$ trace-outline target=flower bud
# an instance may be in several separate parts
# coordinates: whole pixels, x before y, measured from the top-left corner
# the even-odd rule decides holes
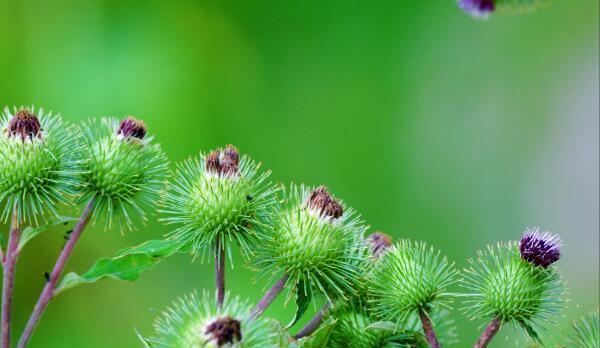
[[[136,220],[143,223],[146,219],[145,209],[156,205],[164,185],[164,180],[168,171],[168,161],[159,144],[153,143],[151,138],[146,137],[147,131],[143,122],[132,117],[128,117],[119,122],[116,118],[108,118],[89,121],[82,126],[85,142],[85,154],[86,158],[84,180],[86,185],[80,199],[81,204],[94,198],[95,201],[93,219],[105,218],[107,223],[106,227],[111,228],[113,223],[117,223],[121,229],[132,229]],[[139,146],[142,140],[145,146]]]
[[[534,233],[530,236],[526,233],[525,243],[500,243],[495,247],[489,246],[486,251],[479,251],[476,259],[469,259],[470,267],[465,270],[462,286],[471,293],[464,294],[465,307],[463,309],[471,319],[490,319],[499,318],[504,323],[511,323],[522,326],[525,332],[534,338],[538,335],[534,329],[541,322],[552,322],[551,317],[557,315],[562,308],[564,303],[563,295],[565,291],[560,275],[552,268],[545,268],[540,264],[535,263],[547,259],[529,251],[546,248],[539,248],[540,244],[535,242],[539,236]],[[531,257],[531,261],[524,259],[519,244],[523,244],[527,259]]]
[[[214,246],[218,244],[229,250],[226,254],[231,255],[229,248],[234,242],[240,246],[245,257],[251,253],[250,246],[259,238],[261,231],[259,227],[264,225],[272,206],[276,204],[274,196],[275,188],[265,182],[271,172],[258,173],[259,166],[246,156],[240,157],[238,150],[232,144],[196,158],[191,158],[178,166],[173,182],[169,184],[166,195],[161,203],[166,214],[162,221],[179,226],[170,233],[170,238],[175,238],[188,245],[190,250],[195,254],[214,251]]]
[[[401,240],[383,254],[375,266],[372,275],[369,279],[369,299],[374,313],[383,319],[406,324],[411,320],[417,318],[421,311],[429,312],[433,309],[446,306],[452,296],[447,290],[449,286],[455,283],[458,272],[450,262],[437,251],[422,242],[413,242],[409,240]]]
[[[532,229],[528,229],[524,234],[519,243],[520,254],[522,259],[540,267],[546,268],[560,259],[560,246],[561,242],[558,235],[553,235],[548,232],[539,233],[539,229],[536,228]]]
[[[254,261],[256,269],[266,276],[274,274],[289,274],[288,283],[292,288],[303,282],[305,289],[311,288],[330,299],[341,297],[346,299],[356,291],[353,287],[354,281],[359,275],[359,266],[363,256],[364,244],[363,236],[364,228],[361,221],[351,209],[344,209],[342,203],[332,197],[323,185],[311,191],[304,187],[292,186],[290,190],[284,192],[283,203],[273,215],[273,220],[266,231],[267,235],[257,252],[257,256]]]

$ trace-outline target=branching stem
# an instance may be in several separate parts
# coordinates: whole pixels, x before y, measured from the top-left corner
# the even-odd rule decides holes
[[[274,284],[272,288],[267,291],[263,297],[256,306],[255,306],[250,315],[250,319],[256,318],[262,314],[274,300],[281,292],[284,288],[286,283],[290,276],[286,273]]]
[[[480,337],[475,344],[473,348],[483,348],[487,347],[490,342],[499,330],[501,326],[502,322],[501,317],[495,317],[488,325]]]
[[[11,226],[4,264],[3,284],[2,293],[1,324],[0,328],[1,334],[0,342],[2,348],[10,348],[11,326],[11,317],[15,275],[16,265],[19,252],[18,248],[21,235],[21,232],[19,224],[17,206],[15,205],[12,217]]]
[[[17,345],[18,348],[24,348],[31,338],[32,334],[49,302],[53,298],[55,289],[68,260],[72,253],[77,242],[90,219],[95,201],[93,197],[86,206],[79,220],[75,226],[59,256],[44,288],[36,304],[33,312],[30,317],[26,327]]]

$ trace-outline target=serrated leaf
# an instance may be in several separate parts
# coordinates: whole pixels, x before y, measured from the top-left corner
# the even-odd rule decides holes
[[[367,326],[367,329],[388,332],[392,332],[392,333],[397,331],[398,326],[397,324],[390,321],[379,321],[371,324]]]
[[[297,322],[302,316],[305,312],[309,305],[311,300],[310,290],[307,290],[305,286],[304,287],[304,282],[299,282],[296,288],[295,302],[296,304],[296,310],[292,319],[283,329],[286,330],[290,328],[297,323]]]
[[[61,225],[66,225],[79,219],[72,217],[61,216],[51,220],[46,224],[36,227],[27,227],[23,229],[21,237],[19,243],[18,250],[21,251],[26,244],[32,239],[42,233],[54,227]]]
[[[81,275],[74,272],[68,273],[61,281],[55,291],[55,295],[64,291],[83,284],[93,283],[105,278],[109,278],[127,281],[135,281],[142,272],[152,269],[165,258],[170,256],[177,252],[180,244],[173,240],[152,240],[139,245],[118,252],[116,257],[112,258],[99,258],[87,272]]]

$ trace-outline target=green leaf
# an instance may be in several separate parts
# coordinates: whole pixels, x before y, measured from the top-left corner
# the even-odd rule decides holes
[[[21,251],[26,244],[32,239],[38,235],[54,227],[61,225],[67,225],[71,222],[77,221],[79,219],[74,217],[61,216],[51,220],[46,224],[36,227],[26,227],[22,232],[21,238],[19,242],[18,250]]]
[[[367,326],[367,329],[388,332],[392,332],[392,333],[397,331],[398,326],[397,324],[390,321],[379,321],[371,324]]]
[[[127,281],[135,281],[142,272],[152,269],[165,258],[170,256],[177,252],[180,245],[177,241],[171,240],[151,240],[137,246],[122,250],[113,258],[99,258],[87,272],[81,275],[74,272],[68,273],[61,281],[57,287],[55,293],[58,294],[64,291],[83,284],[92,283],[105,278],[109,278]]]
[[[295,302],[296,304],[296,310],[292,319],[283,329],[286,330],[292,327],[302,316],[305,312],[309,305],[311,300],[310,290],[307,290],[305,286],[304,287],[304,282],[299,282],[296,288]]]

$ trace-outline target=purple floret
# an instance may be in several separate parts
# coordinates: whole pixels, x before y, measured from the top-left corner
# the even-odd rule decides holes
[[[539,229],[535,228],[526,231],[520,241],[519,246],[521,258],[537,266],[546,268],[560,259],[560,248],[561,242],[559,237],[548,232],[539,233]]]
[[[495,5],[494,0],[459,0],[459,7],[464,11],[476,17],[481,18],[487,18],[495,9]]]

